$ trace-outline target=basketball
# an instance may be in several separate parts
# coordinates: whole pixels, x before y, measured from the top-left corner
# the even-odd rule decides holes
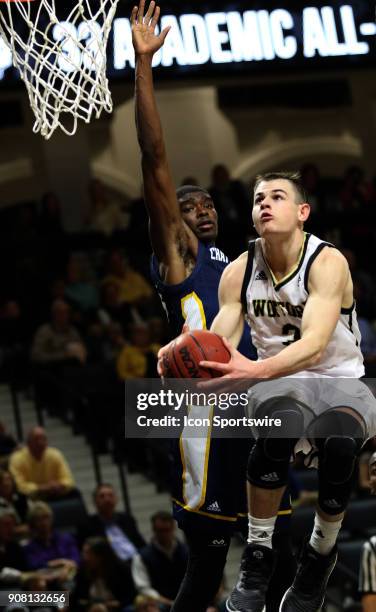
[[[205,330],[195,330],[182,334],[172,342],[168,351],[164,359],[164,364],[167,370],[167,377],[174,378],[214,378],[222,375],[216,371],[205,368],[199,366],[199,362],[203,360],[213,361],[225,363],[229,361],[231,356],[229,351],[225,346],[221,337],[215,333]]]

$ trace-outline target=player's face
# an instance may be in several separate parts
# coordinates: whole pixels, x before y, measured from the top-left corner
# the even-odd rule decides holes
[[[199,192],[188,194],[179,200],[182,217],[185,222],[199,239],[205,242],[215,241],[218,230],[217,214],[212,200],[208,195]]]
[[[298,204],[296,191],[292,183],[284,178],[270,181],[263,181],[259,183],[255,191],[252,215],[254,225],[258,233],[262,237],[275,234],[283,234],[288,235],[295,231],[309,216],[310,206],[306,203]]]

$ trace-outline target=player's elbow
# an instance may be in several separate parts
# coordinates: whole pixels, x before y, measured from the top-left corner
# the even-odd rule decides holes
[[[309,338],[309,355],[308,359],[309,363],[309,367],[315,366],[319,364],[322,360],[327,344],[326,338],[316,335],[316,336]]]
[[[164,143],[162,138],[156,138],[146,141],[140,140],[140,146],[142,154],[142,161],[143,165],[147,165],[158,166],[164,161],[166,157],[166,153]]]

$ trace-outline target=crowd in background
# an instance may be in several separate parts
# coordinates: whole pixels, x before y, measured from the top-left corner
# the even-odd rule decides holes
[[[168,489],[168,452],[165,443],[124,440],[124,379],[156,377],[157,350],[170,339],[165,314],[149,277],[150,250],[145,209],[141,198],[128,203],[93,178],[89,187],[91,206],[82,232],[70,236],[64,229],[59,198],[53,191],[44,195],[40,203],[28,202],[0,211],[1,264],[0,315],[0,379],[32,397],[39,408],[71,425],[74,432],[84,434],[96,452],[106,452],[110,445],[116,457],[127,464],[128,470],[142,472],[161,489]],[[97,515],[79,527],[75,535],[55,532],[49,503],[63,496],[79,496],[66,459],[49,447],[45,431],[30,431],[25,448],[20,449],[0,424],[0,456],[5,457],[4,468],[0,473],[0,584],[23,584],[25,589],[43,590],[52,585],[71,589],[74,609],[101,612],[112,609],[146,612],[169,608],[185,569],[186,549],[176,538],[171,516],[158,512],[152,519],[154,538],[147,546],[133,517],[115,514],[116,496],[110,484],[93,492]],[[376,185],[356,166],[348,168],[341,179],[322,176],[316,166],[308,163],[300,170],[313,212],[306,228],[341,249],[351,268],[368,377],[373,377],[376,370],[376,275],[369,249],[375,239]],[[213,197],[219,217],[219,246],[232,258],[244,250],[253,233],[251,218],[251,188],[232,178],[223,164],[213,167],[211,185],[207,187]],[[40,474],[28,475],[25,465],[42,456],[48,459],[47,481],[34,485]],[[362,468],[357,495],[369,495],[367,470]],[[312,498],[297,485],[297,499],[302,503],[312,503]],[[193,176],[185,178],[181,184],[199,184]],[[8,576],[3,568],[14,568]],[[361,465],[367,465],[367,453]]]

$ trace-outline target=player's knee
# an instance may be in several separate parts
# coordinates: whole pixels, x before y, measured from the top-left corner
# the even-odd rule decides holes
[[[322,463],[322,470],[326,475],[329,484],[344,484],[352,478],[356,462],[359,452],[358,442],[353,437],[335,436],[331,436],[325,441],[323,449],[319,456]]]
[[[284,462],[289,459],[293,452],[296,440],[303,436],[304,428],[304,419],[300,407],[290,398],[273,398],[262,405],[262,413],[268,416],[272,423],[269,428],[260,432],[260,437],[264,438],[264,448],[266,457],[271,460]]]
[[[249,456],[247,471],[247,478],[250,483],[260,488],[269,489],[276,489],[286,485],[288,478],[289,459],[284,461],[271,459],[266,452],[265,443],[265,439],[259,438],[253,447]],[[278,439],[273,441],[278,443]]]
[[[249,456],[247,476],[249,482],[261,488],[275,489],[287,485],[288,471],[290,458],[293,453],[296,442],[302,435],[304,426],[302,413],[298,405],[290,398],[279,398],[269,399],[259,407],[256,417],[263,417],[268,416],[272,423],[269,427],[259,431],[259,437]]]
[[[350,481],[353,476],[357,458],[364,441],[364,434],[362,424],[353,416],[344,412],[332,411],[321,418],[316,431],[316,444],[319,450],[320,472],[329,484],[336,485],[344,484]]]

